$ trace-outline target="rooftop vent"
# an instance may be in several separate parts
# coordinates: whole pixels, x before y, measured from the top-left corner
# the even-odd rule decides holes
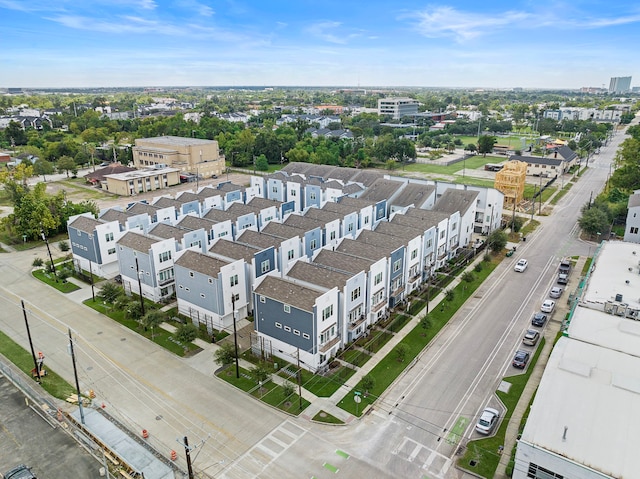
[[[623,298],[623,295],[618,293],[617,295],[616,293],[615,300],[617,302],[622,302]]]

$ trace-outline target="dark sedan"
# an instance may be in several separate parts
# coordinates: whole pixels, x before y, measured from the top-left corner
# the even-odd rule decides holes
[[[532,319],[531,324],[534,326],[541,327],[545,325],[547,319],[547,315],[543,313],[539,312],[538,312],[536,313],[535,313]]]
[[[528,352],[520,350],[518,351],[517,351],[513,359],[512,365],[517,368],[520,369],[524,369],[526,366],[530,356]]]

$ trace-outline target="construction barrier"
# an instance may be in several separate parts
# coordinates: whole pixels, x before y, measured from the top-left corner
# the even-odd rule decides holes
[[[62,411],[59,407],[57,410],[57,420],[61,422],[62,420],[63,422],[63,416]]]
[[[148,431],[145,429],[143,429],[142,432],[142,437],[146,439],[149,437]]]
[[[170,457],[172,461],[176,461],[177,459],[177,452],[175,450],[171,450]]]
[[[93,390],[89,390],[89,397],[92,399],[94,399],[96,396],[95,392]]]

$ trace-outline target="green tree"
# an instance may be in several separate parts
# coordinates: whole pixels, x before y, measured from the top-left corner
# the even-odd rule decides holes
[[[581,216],[578,221],[579,226],[586,232],[591,235],[601,234],[608,230],[608,228],[610,221],[608,214],[602,208],[596,207],[592,207],[584,209]]]
[[[372,375],[368,374],[362,378],[362,382],[361,385],[365,392],[365,397],[375,386],[375,379]]]
[[[197,336],[198,331],[196,326],[189,322],[190,323],[183,324],[178,327],[175,334],[176,339],[182,343],[188,343],[194,340]]]
[[[56,163],[56,165],[59,171],[65,171],[68,178],[70,170],[74,176],[77,174],[77,165],[75,161],[72,157],[64,155],[60,157]]]
[[[496,137],[488,135],[482,135],[478,140],[478,151],[486,157],[486,154],[492,152],[493,148],[497,141]]]
[[[421,317],[420,322],[420,324],[421,328],[425,331],[421,334],[424,336],[426,335],[426,331],[430,329],[432,326],[432,321],[428,313],[426,313]]]
[[[235,354],[235,348],[233,344],[227,342],[221,344],[219,348],[218,347],[214,353],[214,360],[218,365],[222,366],[226,366],[234,363],[236,357]]]
[[[294,384],[289,381],[285,380],[282,384],[283,398],[285,401],[287,400],[294,394],[295,390]]]
[[[264,154],[262,154],[256,158],[255,162],[256,170],[261,171],[268,171],[269,167],[269,164],[267,159]]]
[[[42,158],[38,158],[33,165],[34,173],[37,175],[42,175],[44,181],[46,182],[46,174],[52,175],[54,171],[54,165],[50,162]]]
[[[502,230],[496,228],[487,238],[487,247],[495,253],[502,251],[506,245],[508,240],[507,234]]]
[[[146,332],[147,328],[151,328],[152,334],[152,341],[154,338],[153,330],[161,325],[166,319],[166,315],[163,311],[156,309],[152,309],[147,311],[145,315],[139,320]]]
[[[260,384],[263,384],[269,380],[271,376],[270,370],[266,364],[261,363],[250,369],[250,374],[256,382]]]
[[[124,293],[123,288],[114,282],[110,281],[101,284],[101,289],[97,296],[106,302],[110,303],[114,303],[118,297]]]
[[[399,343],[394,349],[395,349],[396,355],[398,362],[404,362],[408,353],[408,349],[407,345],[403,343]]]

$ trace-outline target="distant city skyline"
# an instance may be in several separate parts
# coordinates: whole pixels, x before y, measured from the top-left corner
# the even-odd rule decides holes
[[[640,7],[634,2],[572,1],[511,1],[477,2],[468,0],[433,3],[410,0],[384,1],[327,0],[323,2],[235,0],[97,0],[87,1],[0,0],[0,66],[0,87],[51,88],[170,86],[339,86],[501,88],[540,88],[577,89],[583,87],[607,88],[611,77],[640,77]]]

